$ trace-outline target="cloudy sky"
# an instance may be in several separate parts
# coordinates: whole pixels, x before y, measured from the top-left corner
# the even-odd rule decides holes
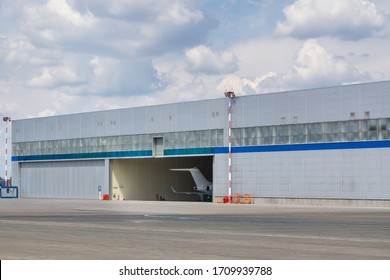
[[[222,97],[224,91],[232,89],[240,95],[337,85],[390,79],[390,51],[390,0],[280,0],[142,0],[0,0],[0,94],[2,98],[1,114],[10,116],[14,119],[174,102]]]
[[[175,102],[223,97],[223,91],[232,89],[239,95],[253,94],[384,80],[390,79],[390,0],[159,0],[0,0],[0,94],[2,102],[1,113],[15,119]],[[4,133],[4,123],[0,128],[2,144]]]
[[[114,0],[0,0],[0,94],[2,98],[2,115],[10,115],[14,119],[183,101],[222,97],[225,90],[232,89],[240,95],[337,85],[390,79],[389,56],[390,38],[390,1],[386,0],[217,0],[159,0]]]

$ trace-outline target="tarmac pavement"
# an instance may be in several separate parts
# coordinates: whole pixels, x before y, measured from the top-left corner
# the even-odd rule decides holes
[[[279,260],[294,259],[298,260],[323,259],[337,260],[342,259],[390,259],[390,208],[369,208],[259,205],[238,205],[190,202],[146,201],[100,201],[78,200],[36,199],[0,199],[0,259],[26,259],[117,260],[129,260],[134,259],[147,260],[160,259],[164,260],[219,259],[266,259]]]

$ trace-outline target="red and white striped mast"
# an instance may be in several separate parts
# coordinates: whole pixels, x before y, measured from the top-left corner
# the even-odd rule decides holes
[[[3,117],[3,121],[6,123],[5,134],[6,137],[5,142],[5,184],[3,185],[8,186],[8,122],[12,121],[10,117]]]
[[[231,100],[235,97],[235,93],[232,91],[226,91],[224,96],[228,98],[228,194],[230,204],[232,201],[232,146],[231,141],[232,131],[231,133],[232,127],[232,116],[231,118],[232,110],[232,104]]]

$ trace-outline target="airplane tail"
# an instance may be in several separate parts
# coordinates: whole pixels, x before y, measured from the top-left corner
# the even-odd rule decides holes
[[[187,168],[171,169],[169,170],[176,171],[189,171],[191,174],[195,182],[196,186],[207,186],[211,184],[204,176],[200,170],[196,167],[192,167],[194,168]]]

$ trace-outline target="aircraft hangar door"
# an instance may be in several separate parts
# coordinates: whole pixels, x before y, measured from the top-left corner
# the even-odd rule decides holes
[[[29,162],[21,163],[20,176],[20,193],[21,197],[30,198],[65,198],[88,199],[98,199],[98,187],[102,186],[104,191],[108,191],[108,187],[105,186],[105,164],[104,160],[88,160],[84,161],[61,161],[39,162]]]
[[[194,188],[196,184],[190,172],[178,172],[170,169],[180,169],[197,167],[208,181],[213,182],[213,156],[195,156],[193,157],[171,157],[132,159],[118,159],[112,160],[111,167],[111,191],[113,200],[155,200],[178,201],[200,201],[202,196],[195,194],[185,194],[182,192],[196,192]]]

